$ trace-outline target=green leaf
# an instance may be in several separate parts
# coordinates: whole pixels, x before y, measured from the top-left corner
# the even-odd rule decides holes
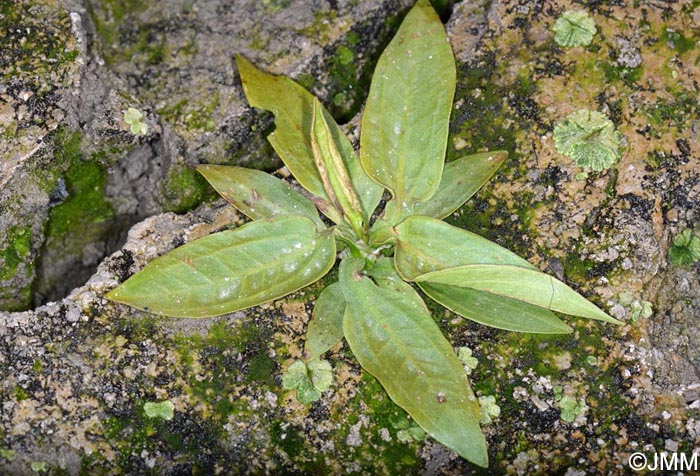
[[[140,111],[130,106],[124,114],[124,120],[130,127],[130,132],[135,135],[146,135],[148,131],[148,125],[142,121],[143,115]]]
[[[590,44],[597,30],[593,18],[584,10],[576,11],[565,11],[556,21],[553,27],[555,34],[554,38],[556,43],[561,46],[567,47],[586,46]]]
[[[254,221],[234,230],[220,232],[184,245],[154,260],[120,286],[105,296],[109,299],[158,314],[176,317],[205,317],[219,315],[254,306],[286,295],[310,284],[325,275],[335,262],[335,238],[326,230],[319,232],[309,219],[301,216],[285,216],[269,221]]]
[[[483,396],[479,397],[479,402],[481,409],[482,414],[481,423],[483,425],[488,425],[492,423],[494,419],[498,418],[500,416],[501,410],[500,406],[496,402],[495,396],[488,395],[490,396]]]
[[[417,426],[411,426],[410,428],[398,430],[396,435],[398,440],[403,443],[420,442],[424,440],[426,435],[424,430]]]
[[[311,140],[315,162],[328,197],[336,208],[341,210],[345,219],[351,226],[358,236],[362,236],[365,224],[369,222],[364,219],[362,208],[340,153],[330,132],[329,126],[322,114],[322,104],[314,97],[313,106],[312,135]]]
[[[442,284],[479,290],[529,303],[537,306],[571,315],[593,319],[615,324],[622,324],[606,314],[585,298],[560,281],[551,276],[539,271],[515,266],[483,264],[459,266],[432,272],[416,277],[414,281]]]
[[[645,300],[641,301],[634,301],[631,305],[631,311],[630,322],[636,322],[640,317],[646,319],[650,318],[654,312],[652,303],[648,301]]]
[[[7,460],[7,461],[11,462],[15,459],[16,453],[16,451],[14,450],[2,448],[0,446],[0,457]]]
[[[48,472],[49,468],[48,463],[44,461],[32,461],[30,465],[31,469],[35,472],[39,472],[43,473]]]
[[[507,151],[495,151],[471,155],[453,161],[445,165],[441,180],[437,191],[428,201],[417,203],[414,209],[415,214],[431,216],[440,219],[447,217],[461,206],[479,190],[493,175],[507,157]]]
[[[245,93],[251,106],[271,111],[275,117],[275,131],[268,135],[268,140],[285,164],[303,187],[327,203],[321,205],[329,206],[330,202],[315,164],[311,142],[311,132],[314,96],[289,78],[268,74],[256,68],[242,56],[235,55],[236,61]],[[326,123],[344,161],[352,182],[356,188],[367,222],[381,199],[384,189],[372,180],[363,170],[350,142],[325,108],[321,108]],[[338,217],[328,217],[334,220]]]
[[[385,246],[391,246],[395,241],[395,237],[392,225],[390,225],[383,217],[376,220],[372,225],[369,235],[369,244],[376,249]]]
[[[307,362],[299,361],[294,362],[287,370],[284,374],[282,380],[283,388],[290,390],[296,389],[298,401],[305,404],[310,404],[320,399],[322,393],[330,388],[333,382],[333,377],[331,365],[328,361],[315,359]]]
[[[343,294],[338,283],[333,283],[324,289],[316,300],[314,306],[312,317],[307,328],[305,347],[305,356],[306,360],[311,360],[316,359],[339,343],[343,337],[343,318],[345,311],[345,302]]]
[[[366,272],[380,288],[390,289],[407,295],[411,297],[415,296],[415,290],[408,283],[404,281],[395,269],[393,260],[388,257],[381,257],[374,262],[366,271]]]
[[[485,439],[479,427],[480,410],[461,363],[415,290],[411,295],[375,285],[369,278],[361,274],[362,260],[347,258],[341,262],[340,282],[347,304],[344,320],[344,331],[346,339],[362,367],[378,379],[394,402],[406,410],[425,431],[438,441],[455,450],[463,457],[476,464],[486,467],[488,463]]]
[[[452,52],[442,24],[427,0],[419,0],[405,18],[398,32],[381,56],[376,66],[362,120],[360,158],[365,171],[376,181],[389,189],[400,208],[410,213],[415,202],[428,200],[437,190],[442,173],[455,85],[456,71]]]
[[[158,402],[146,402],[143,407],[145,415],[150,418],[157,418],[165,420],[172,420],[174,417],[174,404],[168,400]]]
[[[457,349],[458,353],[458,357],[462,364],[464,365],[467,375],[471,374],[472,370],[476,368],[478,364],[478,359],[473,356],[473,351],[469,347],[463,346]]]
[[[566,395],[561,398],[559,405],[561,412],[561,419],[570,423],[574,422],[579,415],[583,415],[588,409],[588,407],[585,403],[579,402],[579,399]]]
[[[580,110],[571,114],[562,122],[557,124],[553,132],[553,139],[558,152],[575,160],[576,164],[581,167],[589,167],[595,171],[605,170],[617,162],[621,154],[620,150],[621,136],[612,122],[603,114],[596,111]]]
[[[314,221],[319,228],[325,228],[313,203],[301,193],[293,189],[285,182],[262,171],[233,166],[209,165],[201,165],[196,168],[223,198],[241,212],[253,220],[273,218],[286,215],[299,215],[304,216]]]
[[[405,280],[412,280],[417,276],[432,271],[468,264],[504,264],[536,270],[534,266],[510,251],[478,235],[450,225],[442,221],[425,216],[411,216],[394,228],[397,239],[395,258],[396,268]]]
[[[466,318],[484,325],[510,331],[531,333],[554,334],[569,333],[573,330],[558,318],[555,314],[544,308],[506,297],[475,290],[470,288],[425,282],[420,282],[419,286],[432,299],[454,312]]]
[[[694,233],[692,229],[687,228],[673,238],[672,245],[669,249],[668,257],[670,262],[676,266],[685,267],[691,267],[696,262],[700,261],[700,234]]]

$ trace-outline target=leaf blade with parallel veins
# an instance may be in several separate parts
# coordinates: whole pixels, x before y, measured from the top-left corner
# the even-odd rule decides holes
[[[109,299],[158,314],[175,317],[206,317],[219,315],[261,304],[284,296],[314,282],[327,273],[335,262],[335,239],[329,230],[319,231],[310,219],[300,216],[290,215],[271,220],[254,221],[234,230],[220,232],[188,243],[154,260],[143,269],[105,296]]]
[[[311,142],[315,162],[328,196],[333,204],[341,211],[346,221],[350,224],[357,235],[361,237],[366,221],[362,211],[362,207],[337,146],[330,131],[329,126],[322,113],[322,104],[314,97]]]

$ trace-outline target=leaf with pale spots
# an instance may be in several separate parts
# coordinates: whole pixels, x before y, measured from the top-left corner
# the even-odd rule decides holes
[[[368,175],[391,191],[398,206],[393,207],[395,217],[409,213],[416,202],[429,200],[438,188],[442,174],[456,79],[454,58],[441,21],[427,0],[419,0],[405,18],[395,37],[382,54],[376,66],[363,116],[359,159]]]
[[[411,297],[416,293],[411,285],[403,280],[396,270],[392,259],[388,257],[381,257],[365,270],[365,271],[380,288],[392,289],[397,292],[403,293]]]
[[[393,289],[379,287],[368,277],[361,274],[363,260],[347,257],[340,264],[340,283],[347,305],[343,323],[345,338],[362,367],[378,379],[394,402],[403,408],[430,435],[475,464],[486,467],[488,463],[485,439],[479,427],[481,414],[478,403],[471,389],[462,365],[457,356],[430,315],[420,297],[415,291],[411,294]]]
[[[335,262],[335,238],[328,231],[319,231],[310,219],[299,216],[285,216],[269,221],[254,221],[234,230],[220,232],[191,242],[156,259],[117,288],[106,295],[107,298],[158,314],[175,317],[205,317],[219,315],[261,304],[284,296],[316,281],[326,274]]]
[[[241,212],[253,220],[273,218],[288,215],[300,215],[312,219],[320,229],[325,227],[318,214],[313,202],[281,180],[261,171],[233,166],[209,165],[201,165],[196,168],[223,198]]]
[[[572,329],[554,314],[550,310],[521,301],[476,290],[470,288],[425,282],[420,282],[419,286],[429,297],[460,316],[481,324],[500,329],[524,333],[561,334],[571,333]]]
[[[411,216],[394,228],[397,239],[397,247],[394,259],[397,269],[406,280],[413,280],[422,274],[462,265],[477,264],[503,264],[537,271],[536,267],[510,251],[484,238],[436,219],[424,216]],[[464,287],[420,281],[419,286],[430,297],[447,308],[463,317],[488,326],[511,331],[548,334],[569,333],[571,329],[549,310],[525,302]]]
[[[261,71],[239,55],[234,56],[249,105],[273,112],[275,129],[267,138],[303,190],[258,170],[210,165],[198,169],[227,201],[254,222],[189,243],[159,258],[107,295],[109,299],[159,314],[180,317],[204,317],[227,313],[279,298],[318,280],[335,264],[337,247],[342,247],[339,281],[325,288],[316,301],[307,332],[303,360],[290,364],[282,378],[283,388],[295,390],[299,402],[317,401],[334,380],[329,363],[319,358],[345,338],[362,367],[378,379],[392,399],[413,417],[413,426],[396,427],[398,440],[423,439],[423,430],[467,460],[484,467],[488,465],[486,442],[478,423],[497,414],[495,400],[485,397],[482,409],[470,387],[464,366],[444,336],[418,293],[417,286],[436,301],[464,317],[494,327],[525,332],[554,333],[572,331],[550,309],[609,322],[617,322],[574,291],[511,252],[479,236],[440,221],[466,202],[494,173],[507,156],[503,151],[478,153],[444,164],[455,85],[455,63],[445,31],[429,0],[417,0],[378,62],[363,115],[359,158],[345,134],[319,100],[291,79]],[[579,130],[557,126],[553,136],[558,149],[597,171],[619,155],[619,135],[594,113],[570,119]],[[391,195],[383,211],[374,213],[386,188]],[[461,356],[469,366],[475,362],[462,348]],[[319,212],[336,224],[329,227]]]

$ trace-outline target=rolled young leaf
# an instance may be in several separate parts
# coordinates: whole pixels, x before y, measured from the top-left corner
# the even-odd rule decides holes
[[[347,305],[343,323],[345,338],[362,367],[378,379],[394,402],[403,408],[433,438],[456,451],[467,460],[484,467],[488,465],[486,442],[479,425],[481,416],[478,402],[471,389],[463,366],[415,291],[411,294],[377,286],[367,277],[359,274],[364,260],[348,257],[341,262],[340,283]]]
[[[449,268],[424,274],[416,277],[415,281],[419,283],[436,283],[479,290],[529,303],[537,306],[571,315],[593,319],[615,324],[621,324],[563,283],[551,276],[536,270],[528,269],[516,266],[483,264],[476,264]]]
[[[432,271],[468,264],[504,264],[537,270],[537,268],[514,253],[478,235],[448,224],[440,220],[424,216],[411,216],[394,228],[397,241],[395,260],[396,268],[404,279],[412,280],[417,276]]]
[[[272,218],[285,215],[300,215],[313,220],[320,229],[325,227],[313,203],[302,194],[293,189],[285,182],[262,171],[234,166],[210,165],[201,165],[196,168],[223,198],[242,213],[254,220]]]
[[[311,140],[314,159],[327,195],[335,206],[342,211],[343,215],[358,236],[362,236],[365,224],[362,208],[339,151],[330,132],[329,126],[322,114],[322,104],[314,97],[313,106],[313,114]]]
[[[256,68],[242,56],[234,55],[246,96],[251,106],[271,111],[275,117],[275,130],[267,138],[284,163],[302,186],[313,194],[328,202],[328,198],[315,164],[311,144],[311,128],[314,96],[292,80],[282,76],[271,75]],[[322,107],[322,113],[346,166],[351,179],[356,188],[367,222],[380,201],[383,193],[383,188],[372,180],[365,172],[348,139],[327,110]]]
[[[305,360],[311,360],[316,359],[339,343],[343,338],[343,319],[346,303],[340,286],[337,282],[325,287],[315,302],[312,317],[307,327],[305,346]]]
[[[427,0],[418,0],[403,21],[396,35],[382,54],[375,69],[362,119],[360,153],[361,163],[368,175],[391,191],[394,198],[403,210],[411,210],[415,202],[428,200],[437,190],[442,173],[456,79],[456,72],[453,55],[441,21]]]
[[[475,154],[457,159],[445,165],[439,186],[435,194],[428,201],[417,203],[414,208],[414,213],[418,215],[425,215],[441,219],[445,218],[460,207],[480,189],[493,175],[507,157],[507,151],[496,151]]]
[[[234,230],[219,232],[184,245],[156,259],[121,285],[105,296],[109,299],[158,314],[175,317],[205,317],[219,315],[254,306],[286,295],[316,281],[328,272],[335,262],[335,238],[329,230],[318,231],[314,223],[308,218],[292,215],[268,221],[264,220],[254,221]]]
[[[513,299],[468,288],[426,282],[422,282],[418,285],[427,295],[440,304],[461,316],[484,325],[500,329],[517,332],[551,334],[571,333],[572,329],[562,321],[552,312],[544,308]]]

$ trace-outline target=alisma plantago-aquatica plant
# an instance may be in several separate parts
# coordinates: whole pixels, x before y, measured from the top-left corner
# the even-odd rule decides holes
[[[282,180],[260,171],[231,166],[202,165],[198,170],[227,201],[253,221],[242,226],[198,239],[161,256],[107,295],[109,299],[165,316],[202,317],[221,315],[280,298],[321,279],[340,259],[338,282],[328,285],[319,295],[306,335],[304,362],[296,363],[285,376],[285,386],[296,388],[299,400],[314,401],[329,382],[330,367],[320,357],[344,339],[363,368],[379,380],[393,401],[405,410],[431,436],[477,465],[488,466],[487,447],[480,426],[480,408],[459,358],[431,316],[417,289],[460,316],[489,326],[512,331],[554,334],[572,331],[553,311],[611,323],[617,322],[569,287],[507,250],[479,236],[441,221],[468,200],[505,160],[506,152],[485,152],[444,163],[456,73],[453,55],[441,22],[427,0],[418,0],[377,63],[362,119],[359,154],[319,100],[290,79],[259,71],[241,56],[235,57],[245,93],[251,106],[272,111],[276,128],[267,138],[304,191],[297,191]],[[389,198],[380,214],[377,209],[386,190]]]

